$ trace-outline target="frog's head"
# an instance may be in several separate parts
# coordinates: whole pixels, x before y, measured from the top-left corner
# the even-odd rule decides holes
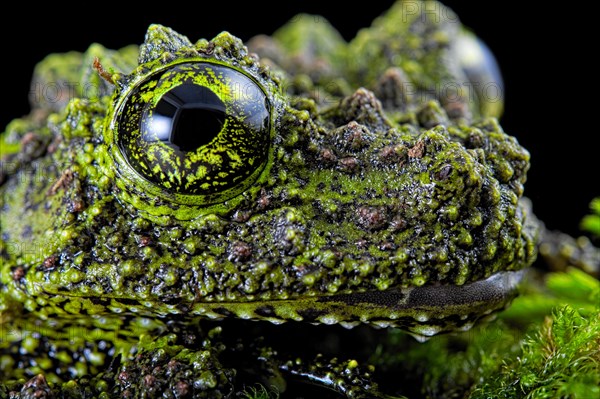
[[[420,335],[469,326],[476,318],[507,305],[523,270],[535,257],[535,227],[521,201],[529,154],[512,138],[503,132],[494,118],[482,118],[482,103],[439,96],[427,85],[455,81],[465,77],[450,28],[438,22],[410,20],[403,29],[422,23],[436,29],[421,30],[411,50],[376,64],[382,73],[372,76],[361,53],[374,57],[373,42],[364,38],[388,32],[376,25],[347,46],[323,21],[324,37],[312,50],[336,43],[327,67],[315,72],[313,62],[287,68],[299,54],[281,49],[296,30],[315,27],[305,21],[281,33],[269,60],[249,53],[240,40],[227,33],[195,43],[165,27],[151,26],[139,51],[138,66],[129,74],[101,71],[111,83],[112,98],[72,99],[63,112],[47,119],[53,143],[27,165],[44,171],[52,179],[36,179],[33,174],[12,173],[2,187],[2,297],[43,315],[134,313],[153,315],[179,314],[266,319],[275,322],[294,320],[351,325],[361,322],[398,326]],[[405,92],[402,80],[411,82],[425,98]],[[34,251],[11,244],[20,240],[38,244]],[[11,159],[24,156],[25,145]],[[335,86],[326,82],[337,74]]]

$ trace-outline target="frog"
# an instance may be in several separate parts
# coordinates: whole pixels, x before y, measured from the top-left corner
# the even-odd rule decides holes
[[[36,67],[32,83],[31,113],[10,123],[0,138],[0,393],[15,398],[54,397],[122,397],[213,398],[242,397],[245,388],[258,383],[291,398],[298,386],[318,390],[318,397],[399,398],[398,389],[381,390],[376,368],[358,355],[374,350],[370,339],[358,350],[339,338],[345,329],[356,341],[364,334],[376,337],[398,328],[422,341],[441,333],[462,331],[506,308],[518,293],[519,283],[536,258],[541,225],[523,194],[530,155],[497,121],[502,111],[502,82],[491,52],[448,8],[436,2],[399,1],[348,43],[324,18],[300,14],[270,36],[257,36],[245,43],[227,31],[195,42],[165,26],[151,24],[141,45],[111,51],[96,43],[84,53],[51,54]]]

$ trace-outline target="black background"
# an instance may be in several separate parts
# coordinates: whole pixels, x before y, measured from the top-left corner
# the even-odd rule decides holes
[[[463,23],[477,33],[495,53],[504,77],[506,102],[505,113],[501,120],[504,129],[516,137],[532,154],[532,164],[525,194],[534,200],[534,211],[550,227],[577,235],[579,219],[587,212],[589,200],[600,194],[600,146],[597,142],[599,135],[597,100],[592,99],[597,73],[593,64],[588,59],[588,52],[598,52],[594,36],[584,36],[581,27],[593,26],[594,15],[572,2],[521,4],[517,2],[474,2],[447,0],[446,4],[456,11]],[[111,48],[118,48],[131,43],[141,43],[148,23],[160,23],[171,27],[195,41],[201,37],[211,38],[222,30],[227,30],[245,40],[258,33],[270,33],[300,11],[323,15],[349,40],[360,27],[367,27],[372,19],[387,9],[394,1],[369,2],[358,7],[345,4],[343,12],[322,0],[282,3],[275,8],[261,2],[199,2],[192,9],[176,2],[165,2],[161,8],[124,9],[117,3],[86,3],[89,11],[57,8],[51,5],[40,7],[25,3],[4,17],[15,18],[18,29],[10,28],[4,23],[0,23],[2,46],[0,64],[2,107],[0,114],[0,130],[13,118],[28,113],[29,82],[34,64],[49,53],[73,50],[84,51],[90,43],[97,42]],[[574,50],[575,43],[582,44],[583,50]]]

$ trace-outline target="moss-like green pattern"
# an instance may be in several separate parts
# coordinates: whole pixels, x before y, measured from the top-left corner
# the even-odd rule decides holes
[[[289,345],[272,346],[283,327],[235,320],[207,321],[222,318],[352,325],[363,323],[399,327],[419,336],[470,327],[476,320],[509,304],[520,272],[535,260],[538,225],[522,196],[530,154],[501,128],[478,97],[465,96],[464,88],[448,90],[468,78],[456,47],[462,31],[450,12],[438,3],[414,3],[427,9],[410,9],[402,2],[347,44],[324,20],[300,16],[273,36],[250,40],[251,52],[229,32],[195,43],[166,27],[152,25],[142,46],[112,51],[95,44],[84,54],[51,55],[37,67],[33,85],[45,87],[32,102],[35,112],[11,123],[0,137],[0,371],[24,399],[52,389],[86,397],[129,397],[165,395],[172,397],[225,397],[248,382],[274,385],[282,393],[288,381],[304,378],[351,397],[384,397],[373,368],[361,361],[336,358],[335,349],[306,361],[287,351]],[[226,116],[222,129],[196,150],[176,152],[143,129],[166,94],[184,84],[207,90],[221,102]],[[51,82],[77,82],[77,89],[49,99],[47,88]],[[104,67],[99,75],[90,67],[96,56]],[[304,323],[293,323],[287,332],[302,331]],[[431,6],[441,14],[432,19]]]

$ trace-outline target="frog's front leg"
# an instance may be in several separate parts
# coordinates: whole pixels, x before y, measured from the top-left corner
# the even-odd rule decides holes
[[[189,329],[171,332],[157,339],[151,336],[141,337],[137,353],[114,370],[103,374],[101,378],[114,385],[111,392],[115,397],[132,398],[142,397],[151,398],[171,397],[176,398],[221,398],[230,397],[234,390],[233,381],[236,373],[235,369],[224,367],[220,361],[220,355],[226,346],[214,338],[220,333],[220,328],[216,327],[203,335],[196,335]]]
[[[540,255],[551,270],[562,271],[566,270],[570,267],[575,267],[597,278],[600,278],[600,249],[595,247],[587,237],[583,236],[575,238],[559,231],[552,231],[542,226],[540,237],[539,250]]]
[[[223,366],[219,360],[226,347],[219,338],[220,327],[204,328],[195,323],[180,324],[176,322],[139,317],[109,317],[42,320],[27,312],[22,319],[1,324],[3,335],[0,341],[0,397],[8,396],[12,399],[55,398],[84,398],[88,397],[111,398],[156,398],[160,397],[183,398],[225,398],[233,392],[234,369]]]
[[[400,399],[405,397],[387,395],[380,392],[378,388],[377,383],[373,381],[374,367],[370,365],[366,366],[359,365],[358,361],[351,359],[343,360],[336,358],[327,358],[322,355],[317,355],[312,361],[308,362],[298,359],[288,361],[280,366],[281,369],[287,373],[306,382],[322,386],[336,391],[348,398],[358,399],[363,398]]]

